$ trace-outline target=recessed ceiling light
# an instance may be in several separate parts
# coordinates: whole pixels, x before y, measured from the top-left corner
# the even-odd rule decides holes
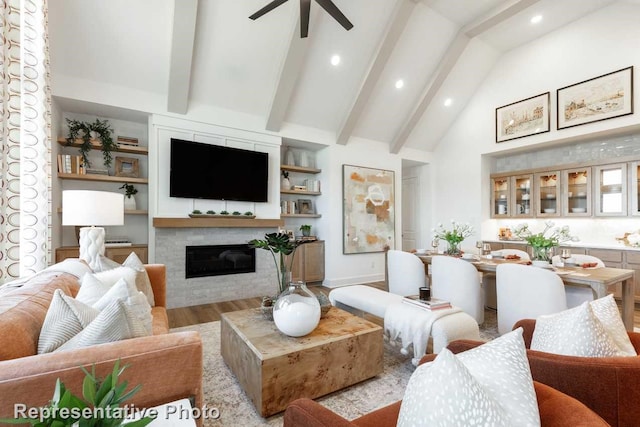
[[[395,85],[396,89],[400,89],[404,87],[404,81],[402,79],[398,79],[395,83]]]
[[[451,98],[446,98],[444,102],[444,106],[449,107],[447,106],[451,106],[453,101],[452,100]]]
[[[336,66],[340,64],[341,60],[340,56],[338,55],[333,55],[330,61],[333,66]]]
[[[530,21],[532,24],[536,24],[542,21],[543,18],[542,15],[534,15],[530,20]]]

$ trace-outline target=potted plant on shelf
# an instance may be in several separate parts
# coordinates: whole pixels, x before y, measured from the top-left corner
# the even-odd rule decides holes
[[[286,190],[290,190],[291,188],[291,184],[289,178],[289,172],[284,170],[281,172],[283,177],[281,183],[281,188]]]
[[[102,151],[104,166],[108,168],[112,162],[112,157],[111,152],[118,147],[111,137],[112,130],[108,121],[96,119],[93,123],[84,122],[76,120],[67,119],[66,120],[68,125],[69,131],[67,139],[67,145],[73,144],[77,139],[81,139],[82,142],[79,148],[85,167],[92,167],[87,153],[94,147],[92,136],[100,140],[100,145],[94,145],[100,147]]]
[[[545,227],[542,232],[534,234],[529,228],[528,224],[520,224],[514,229],[513,234],[520,239],[525,240],[532,249],[534,265],[548,265],[551,261],[553,254],[553,248],[557,247],[561,243],[569,241],[578,241],[578,237],[571,236],[569,226],[553,228],[555,224],[551,221],[545,221]]]
[[[449,255],[457,256],[461,256],[462,252],[460,246],[461,242],[467,237],[471,236],[474,232],[473,228],[469,223],[465,224],[460,224],[453,220],[451,220],[452,227],[451,231],[446,229],[441,222],[438,226],[438,229],[433,228],[434,236],[434,240],[445,240],[448,245],[447,250],[444,252]]]
[[[125,183],[119,188],[125,190],[125,194],[124,205],[125,210],[136,210],[136,201],[133,196],[139,192],[132,184]]]
[[[287,234],[281,233],[266,233],[264,239],[254,239],[248,242],[250,247],[268,250],[271,254],[275,264],[278,275],[278,285],[276,295],[263,297],[262,308],[265,317],[273,320],[272,310],[277,297],[287,288],[291,279],[291,267],[296,249],[298,245],[295,240],[291,240]],[[291,265],[287,268],[285,257],[291,255]]]
[[[302,235],[305,237],[309,237],[310,235],[311,229],[311,225],[304,224],[300,226],[300,230],[302,231]]]

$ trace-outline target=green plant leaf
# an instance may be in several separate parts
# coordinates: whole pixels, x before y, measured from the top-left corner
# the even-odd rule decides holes
[[[140,384],[136,386],[135,387],[125,394],[120,398],[120,402],[124,402],[129,399],[137,393],[141,389],[141,385]]]
[[[90,404],[95,404],[96,390],[96,382],[94,377],[90,375],[85,375],[83,382],[83,396]]]

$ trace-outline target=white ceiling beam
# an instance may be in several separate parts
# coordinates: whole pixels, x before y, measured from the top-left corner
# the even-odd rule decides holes
[[[167,109],[170,112],[181,114],[187,114],[189,97],[191,75],[191,69],[193,57],[193,49],[195,37],[197,10],[198,0],[182,0],[174,2],[173,31],[170,58]]]
[[[290,104],[291,98],[298,81],[308,48],[309,38],[302,38],[299,36],[300,32],[300,19],[298,16],[296,25],[292,32],[288,49],[279,75],[277,79],[277,85],[271,103],[265,127],[267,130],[276,132],[280,131],[283,122]]]
[[[405,28],[418,0],[399,0],[394,9],[392,18],[379,45],[367,72],[361,84],[355,99],[347,113],[336,138],[337,143],[343,145],[347,143],[370,97],[373,92],[386,65],[397,43]]]
[[[409,136],[433,101],[435,96],[444,83],[447,77],[458,61],[471,39],[496,26],[541,0],[512,0],[491,11],[491,12],[460,29],[456,36],[441,60],[432,79],[427,84],[419,101],[390,144],[390,153],[397,154],[407,141]]]

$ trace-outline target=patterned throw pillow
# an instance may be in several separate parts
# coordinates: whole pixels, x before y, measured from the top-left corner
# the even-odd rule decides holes
[[[98,260],[97,265],[94,269],[97,272],[104,272],[115,269],[122,266],[132,268],[137,272],[135,284],[139,291],[143,292],[151,306],[155,305],[153,290],[151,284],[148,274],[142,262],[135,252],[131,252],[122,265],[102,255]]]
[[[585,302],[578,307],[555,314],[541,316],[537,318],[530,348],[533,350],[562,355],[586,357],[608,357],[625,356],[624,352],[620,350],[608,333],[602,323],[596,316],[589,302]]]
[[[611,338],[622,352],[628,356],[636,356],[637,353],[631,342],[621,317],[620,312],[612,294],[610,294],[605,297],[593,301],[589,303],[595,315],[601,322]]]
[[[61,290],[57,289],[54,293],[51,303],[45,317],[38,341],[38,354],[47,353],[55,350],[81,331],[98,316],[99,310],[91,307],[67,295]]]
[[[130,310],[122,300],[117,299],[113,301],[99,313],[97,317],[83,330],[57,349],[55,351],[60,351],[76,349],[90,346],[132,338],[147,336],[148,334],[144,326]]]
[[[483,345],[454,356],[448,349],[443,350],[432,363],[424,364],[418,367],[409,381],[401,407],[397,426],[468,426],[472,425],[513,426],[541,426],[535,392],[522,336],[522,327]]]
[[[124,279],[120,279],[116,284],[111,287],[108,292],[99,299],[92,307],[101,311],[114,300],[118,299],[123,301],[130,310],[132,315],[136,316],[143,324],[149,335],[152,335],[152,328],[153,318],[151,312],[151,307],[146,298],[133,284],[128,282]]]

